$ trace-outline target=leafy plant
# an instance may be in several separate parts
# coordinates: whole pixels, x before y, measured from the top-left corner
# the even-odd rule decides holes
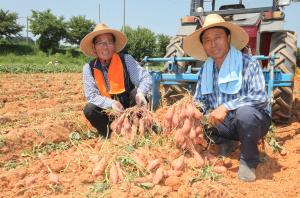
[[[11,161],[6,162],[3,166],[6,170],[15,169],[17,166],[17,162],[13,160]]]
[[[43,147],[38,146],[34,146],[32,152],[35,155],[37,155],[41,153],[43,154],[47,154],[53,151],[63,151],[69,149],[69,143],[65,142],[61,142],[59,143],[52,143],[42,146]]]
[[[110,185],[105,181],[101,181],[103,182],[95,182],[91,188],[90,189],[91,192],[93,193],[100,194],[104,192],[106,190],[110,188]]]
[[[2,135],[0,135],[0,148],[4,147],[6,145],[6,141]]]
[[[22,29],[23,28],[22,26],[17,24],[18,14],[14,12],[13,13],[9,13],[9,11],[5,11],[1,9],[0,10],[0,22],[1,20],[0,27],[0,38],[4,37],[8,37],[8,38],[19,33]]]
[[[271,148],[273,152],[280,152],[282,150],[282,146],[280,145],[276,139],[275,134],[275,132],[276,128],[274,124],[272,124],[266,136],[266,140],[268,144]]]
[[[95,23],[90,20],[86,19],[85,16],[74,16],[70,18],[69,22],[67,22],[67,35],[66,40],[71,44],[79,45],[83,37],[90,32],[91,32],[95,25]]]
[[[47,10],[43,12],[41,12],[32,10],[32,15],[30,18],[30,27],[31,31],[34,36],[39,36],[39,37],[37,41],[40,49],[45,52],[52,54],[57,50],[59,46],[59,42],[64,38],[66,37],[66,29],[65,27],[66,25],[62,16],[58,18],[54,15],[52,14],[50,9]]]
[[[213,167],[211,166],[205,166],[203,167],[202,167],[199,171],[197,176],[190,179],[190,183],[192,184],[199,181],[204,180],[212,180],[214,181],[219,179],[222,178],[222,175],[216,173],[212,171],[213,169]]]

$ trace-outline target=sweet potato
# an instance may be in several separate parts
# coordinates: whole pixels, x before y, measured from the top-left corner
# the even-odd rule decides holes
[[[145,132],[144,122],[141,118],[139,121],[139,131],[138,129],[140,135],[141,133],[143,135]]]
[[[194,118],[197,120],[201,121],[203,119],[203,115],[198,109],[194,108]]]
[[[165,177],[176,176],[181,176],[183,172],[184,171],[172,170],[166,170],[165,172],[164,170],[164,175]]]
[[[193,140],[196,136],[196,131],[194,127],[191,128],[193,129],[191,129],[189,134],[189,138]]]
[[[175,128],[178,126],[179,122],[178,115],[176,114],[174,114],[172,120],[172,127]]]
[[[95,176],[99,176],[103,174],[107,165],[107,160],[104,156],[99,162],[97,162],[92,172],[92,175]]]
[[[203,127],[199,126],[198,125],[195,129],[197,137],[198,136],[201,134],[203,138]]]
[[[116,119],[111,123],[110,127],[113,132],[115,132],[119,133],[121,131],[116,131],[118,120]]]
[[[196,151],[193,152],[193,153],[195,161],[195,167],[197,168],[201,168],[204,164],[204,160],[200,154]]]
[[[159,167],[161,168],[158,168],[154,176],[153,177],[153,184],[157,185],[157,184],[161,183],[160,182],[164,177],[164,171],[163,167]]]
[[[172,121],[173,116],[175,108],[173,105],[172,107],[168,109],[167,113],[165,115],[165,119],[170,122]]]
[[[187,149],[188,145],[187,140],[186,142],[186,138],[185,140],[180,146],[180,148],[184,150]]]
[[[148,171],[152,171],[154,169],[158,168],[162,162],[162,159],[158,158],[160,159],[157,159],[150,161],[146,168]]]
[[[185,139],[182,133],[182,131],[183,130],[179,129],[175,131],[175,138],[174,136],[176,144],[181,145],[184,143]]]
[[[143,167],[146,167],[147,166],[147,162],[143,156],[136,153],[132,153],[134,154],[131,154],[132,159],[139,165]]]
[[[191,120],[188,118],[184,120],[184,123],[182,129],[182,133],[185,135],[189,134],[190,131],[192,126]]]
[[[194,112],[195,110],[192,104],[188,104],[186,108],[187,116],[191,118],[194,117]]]
[[[213,167],[213,172],[217,173],[221,173],[219,174],[226,172],[227,170],[227,168],[225,166],[217,165]]]
[[[184,163],[185,159],[184,155],[181,155],[179,158],[175,159],[172,163],[172,167],[175,171],[176,170],[180,171],[184,169]]]
[[[124,128],[126,132],[130,130],[131,128],[131,126],[128,118],[126,116],[123,123],[123,128]]]
[[[123,170],[122,170],[119,162],[116,162],[116,167],[118,174],[118,176],[119,180],[123,180],[124,179]]]
[[[136,177],[138,178],[134,178],[133,182],[135,183],[139,183],[152,182],[152,178],[146,177]]]
[[[118,171],[115,164],[113,163],[112,162],[109,174],[109,180],[111,185],[114,185],[118,183],[119,182]]]

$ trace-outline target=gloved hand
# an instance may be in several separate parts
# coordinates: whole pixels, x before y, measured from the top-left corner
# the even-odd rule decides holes
[[[118,101],[114,101],[112,104],[112,109],[117,112],[123,112],[124,108],[122,104]]]
[[[144,94],[139,92],[139,93],[136,94],[135,99],[136,103],[138,106],[142,106],[145,105],[146,106],[147,105],[147,101],[144,95]]]

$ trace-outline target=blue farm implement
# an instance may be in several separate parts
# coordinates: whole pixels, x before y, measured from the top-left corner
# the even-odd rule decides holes
[[[151,109],[153,110],[157,109],[161,104],[161,98],[160,85],[185,85],[185,88],[193,94],[195,90],[194,89],[198,78],[198,74],[194,72],[200,69],[189,66],[186,72],[182,73],[178,66],[177,62],[196,62],[197,60],[191,57],[182,57],[160,58],[153,58],[145,57],[143,62],[168,62],[168,73],[164,73],[160,71],[151,71],[152,79],[152,86]],[[274,55],[272,56],[257,55],[254,56],[257,60],[269,62],[269,69],[263,69],[266,84],[266,88],[268,93],[268,107],[271,113],[272,111],[272,105],[275,104],[273,97],[274,92],[274,88],[281,87],[293,87],[293,75],[289,73],[284,73],[278,69],[274,69],[275,61],[276,57]],[[194,73],[191,73],[193,69]]]

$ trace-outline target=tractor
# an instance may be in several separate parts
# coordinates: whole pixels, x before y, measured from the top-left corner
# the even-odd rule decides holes
[[[288,0],[273,0],[271,7],[246,8],[242,0],[235,4],[221,5],[218,10],[214,9],[216,4],[215,0],[210,1],[198,0],[191,0],[190,15],[181,18],[181,25],[177,34],[170,42],[166,49],[166,54],[164,58],[153,58],[145,57],[144,62],[166,62],[164,72],[152,72],[153,83],[152,96],[152,105],[154,109],[159,103],[158,98],[160,98],[159,85],[162,83],[165,89],[163,97],[166,97],[170,101],[176,101],[186,90],[190,90],[193,94],[197,78],[197,72],[203,63],[200,61],[187,56],[182,48],[184,37],[201,27],[206,16],[211,13],[216,13],[222,16],[225,20],[237,24],[246,30],[249,36],[249,43],[243,52],[256,56],[260,61],[263,68],[268,92],[270,110],[272,113],[272,119],[276,122],[286,123],[290,120],[292,112],[293,96],[293,78],[296,67],[297,40],[296,33],[292,31],[283,29],[285,21],[285,15],[282,9],[292,3]],[[208,7],[212,7],[210,11],[204,10]]]

